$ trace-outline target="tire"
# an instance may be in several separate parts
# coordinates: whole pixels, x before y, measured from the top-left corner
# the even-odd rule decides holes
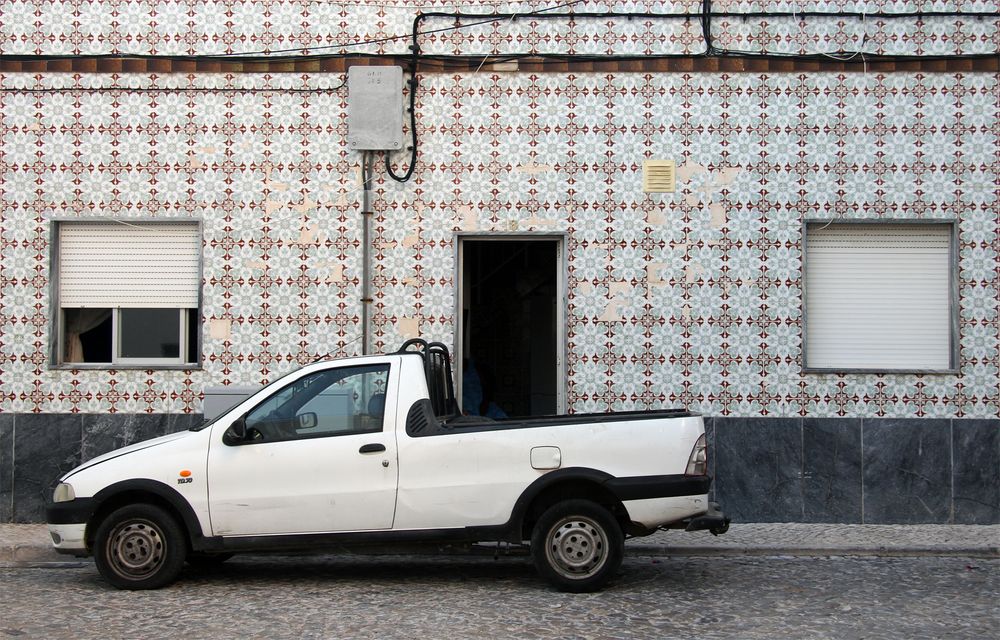
[[[233,557],[234,553],[212,553],[188,552],[186,560],[191,566],[201,568],[211,568],[220,565]]]
[[[608,510],[591,501],[578,499],[559,502],[545,511],[534,526],[531,541],[531,550],[535,566],[540,575],[559,590],[576,593],[592,592],[600,589],[612,578],[622,563],[624,551],[624,536],[619,524]]]
[[[94,550],[95,562],[100,573],[110,584],[119,589],[138,590],[156,589],[168,585],[176,579],[183,567],[187,552],[187,543],[185,535],[174,518],[162,508],[149,504],[140,503],[119,508],[103,520],[96,533]]]

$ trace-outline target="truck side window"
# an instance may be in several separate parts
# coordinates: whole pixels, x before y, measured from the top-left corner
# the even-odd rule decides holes
[[[249,412],[245,420],[248,433],[254,430],[256,441],[267,442],[380,431],[383,427],[386,391],[388,382],[389,364],[330,369],[314,373],[299,379],[279,391]]]

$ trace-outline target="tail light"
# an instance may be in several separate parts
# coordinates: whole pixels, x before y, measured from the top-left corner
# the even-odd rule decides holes
[[[708,463],[707,442],[705,434],[702,434],[697,441],[691,452],[686,469],[685,475],[698,476],[707,475],[708,471]]]

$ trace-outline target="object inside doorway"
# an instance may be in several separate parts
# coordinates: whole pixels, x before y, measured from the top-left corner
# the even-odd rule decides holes
[[[462,391],[463,409],[467,414],[493,417],[551,415],[557,413],[557,315],[556,310],[557,290],[558,240],[505,240],[464,240],[463,245],[463,360]]]

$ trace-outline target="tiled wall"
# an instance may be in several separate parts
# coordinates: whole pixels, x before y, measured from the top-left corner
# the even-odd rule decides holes
[[[988,418],[998,415],[1000,260],[998,256],[998,77],[994,74],[469,74],[424,76],[418,96],[419,166],[412,181],[401,186],[376,173],[375,347],[390,350],[415,333],[448,343],[453,340],[453,235],[457,230],[564,231],[569,236],[568,389],[571,409],[592,411],[686,405],[709,415]],[[325,355],[354,354],[359,348],[360,249],[358,155],[345,150],[345,91],[170,92],[92,89],[84,87],[247,86],[252,88],[337,86],[338,76],[264,77],[33,76],[18,73],[1,78],[3,88],[80,87],[66,92],[0,92],[0,161],[3,175],[0,271],[0,410],[20,412],[199,412],[204,385],[261,383],[288,369]],[[961,358],[959,375],[822,375],[801,373],[802,316],[801,225],[805,217],[938,219],[958,221]],[[199,371],[61,371],[49,369],[49,242],[52,217],[192,216],[205,221],[204,368]],[[680,186],[676,194],[644,195],[641,189],[641,161],[648,157],[676,159]]]

